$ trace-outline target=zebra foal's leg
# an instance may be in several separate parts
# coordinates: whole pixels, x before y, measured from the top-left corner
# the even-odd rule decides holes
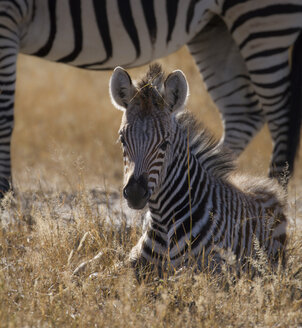
[[[0,28],[0,198],[9,189],[11,180],[11,162],[10,151],[11,137],[13,129],[14,117],[14,102],[17,54],[19,46],[19,36],[18,34],[19,28],[16,17],[16,9],[13,4],[7,1],[0,3],[0,15],[1,19]]]
[[[148,278],[154,270],[153,265],[149,263],[141,256],[134,257],[135,250],[135,246],[131,251],[129,259],[130,260],[130,264],[132,268],[134,271],[135,276],[138,282],[140,283],[143,281],[148,279]]]
[[[152,265],[144,258],[142,254],[143,248],[143,244],[146,238],[146,234],[145,232],[141,238],[140,238],[138,242],[132,249],[129,255],[129,259],[131,267],[135,270],[134,271],[135,275],[138,282],[141,282],[147,278],[151,273],[154,269]]]
[[[151,243],[146,230],[141,237],[138,242],[132,249],[129,255],[129,261],[131,266],[134,270],[135,275],[138,282],[140,283],[144,280],[145,281],[153,277],[163,277],[164,267],[165,267],[165,263],[163,259],[157,259],[150,254],[149,254],[153,259],[148,261],[143,255],[144,248],[149,249],[146,245]]]
[[[264,115],[258,99],[252,87],[247,69],[241,55],[224,22],[218,17],[214,17],[208,24],[188,45],[189,50],[193,56],[206,84],[209,93],[222,114],[224,129],[223,144],[229,148],[238,156],[246,147],[253,137],[262,127],[265,121]]]

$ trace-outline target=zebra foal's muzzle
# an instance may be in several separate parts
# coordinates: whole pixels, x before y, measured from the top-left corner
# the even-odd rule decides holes
[[[148,181],[146,175],[144,175],[146,174],[142,175],[137,179],[135,179],[133,175],[131,176],[123,190],[123,195],[124,197],[127,201],[128,206],[133,209],[141,209],[145,207],[150,196],[150,194],[148,188]]]

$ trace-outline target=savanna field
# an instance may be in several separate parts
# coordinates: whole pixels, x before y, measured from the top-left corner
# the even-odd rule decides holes
[[[142,222],[140,214],[129,210],[121,197],[122,175],[122,159],[120,145],[116,142],[122,113],[113,108],[109,99],[108,85],[111,72],[89,72],[20,55],[18,63],[15,124],[12,146],[12,165],[14,193],[8,193],[2,201],[0,223],[0,327],[228,327],[302,327],[302,159],[296,161],[296,171],[289,186],[288,204],[289,230],[288,261],[286,269],[273,274],[265,266],[265,257],[259,260],[261,275],[253,279],[246,275],[236,279],[226,272],[220,277],[205,273],[196,274],[189,269],[168,278],[151,280],[138,284],[128,263],[128,254],[141,235]],[[218,112],[205,90],[199,74],[187,50],[183,48],[175,54],[159,61],[167,72],[180,68],[186,75],[190,88],[188,107],[218,139],[222,132],[221,120]],[[268,131],[265,127],[240,158],[238,165],[240,170],[253,175],[266,175],[272,147]],[[147,66],[130,70],[131,77],[140,77],[146,72]]]

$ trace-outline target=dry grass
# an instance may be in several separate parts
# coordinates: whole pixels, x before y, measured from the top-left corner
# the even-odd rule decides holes
[[[16,105],[16,121],[12,149],[14,183],[17,191],[15,196],[9,195],[2,201],[0,227],[0,327],[7,327],[170,327],[186,326],[199,327],[297,327],[302,325],[302,245],[300,221],[302,217],[302,170],[297,163],[297,173],[290,185],[289,212],[291,227],[288,264],[286,270],[273,275],[268,272],[253,280],[243,277],[234,284],[228,275],[221,280],[214,276],[203,274],[195,275],[188,269],[179,276],[164,280],[155,280],[147,284],[138,285],[127,263],[128,253],[140,236],[141,227],[139,215],[127,212],[121,203],[119,193],[111,193],[122,184],[122,166],[120,146],[115,143],[121,115],[110,103],[108,92],[108,82],[111,73],[83,71],[22,56],[18,66]],[[179,67],[185,72],[190,84],[191,95],[188,107],[218,136],[222,133],[219,115],[203,88],[199,75],[185,49],[177,53],[161,61],[168,72]],[[240,166],[250,173],[266,174],[271,147],[269,134],[264,130],[253,142],[240,160]],[[88,264],[76,275],[71,274],[84,261]],[[137,76],[145,72],[146,68],[132,70],[131,75]],[[98,255],[94,262],[87,262]]]
[[[2,226],[0,237],[0,300],[0,317],[1,327],[170,327],[297,327],[302,324],[302,242],[299,233],[293,232],[290,237],[289,258],[286,270],[273,275],[269,272],[264,272],[263,276],[252,280],[247,277],[241,277],[235,284],[228,274],[224,274],[223,279],[204,273],[194,274],[188,269],[177,276],[161,280],[154,279],[139,286],[127,261],[128,253],[139,237],[140,229],[137,225],[127,225],[121,212],[116,211],[108,205],[100,207],[95,204],[96,199],[89,193],[82,190],[72,196],[41,193],[13,198],[8,195],[4,201],[2,215],[10,214],[10,221]],[[88,264],[74,276],[73,271],[83,262],[96,257],[95,261]],[[31,199],[27,204],[27,215],[21,210],[25,200]],[[59,211],[68,204],[70,210]]]

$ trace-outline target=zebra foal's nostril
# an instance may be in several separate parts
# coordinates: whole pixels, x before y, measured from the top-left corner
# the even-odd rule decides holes
[[[143,177],[141,176],[137,179],[134,178],[134,176],[131,176],[123,190],[123,195],[127,202],[130,207],[136,209],[142,209],[146,204],[149,198],[149,193],[147,180]]]
[[[128,197],[127,187],[126,186],[123,190],[123,195],[126,200]]]

